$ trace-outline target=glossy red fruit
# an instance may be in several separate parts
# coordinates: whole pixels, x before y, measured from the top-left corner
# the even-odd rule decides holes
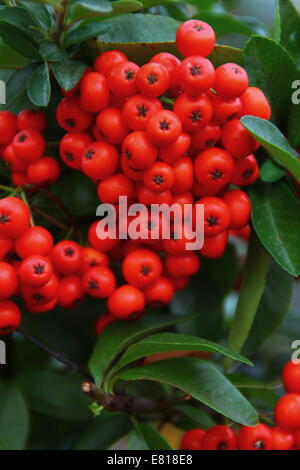
[[[26,130],[35,130],[41,133],[45,131],[47,124],[47,120],[45,115],[42,111],[34,109],[25,109],[18,114],[17,119],[17,127],[19,131]]]
[[[116,173],[103,180],[98,184],[97,191],[100,200],[104,203],[111,203],[109,204],[119,203],[119,197],[123,196],[130,200],[132,199],[134,191],[133,183],[128,177],[121,173]]]
[[[55,308],[55,307],[57,303],[57,298],[55,295],[54,298],[48,302],[46,303],[38,304],[40,303],[35,303],[25,302],[26,309],[31,313],[36,314],[45,313],[50,311]]]
[[[26,173],[18,173],[16,172],[11,174],[11,180],[13,185],[17,187],[20,186],[22,187],[31,183]]]
[[[207,236],[217,235],[218,234],[229,228],[231,217],[230,210],[226,203],[222,199],[212,196],[209,196],[202,198],[196,203],[204,204],[204,235]]]
[[[271,116],[272,111],[269,103],[266,97],[263,92],[259,88],[253,87],[249,87],[240,98],[241,99],[242,109],[241,114],[242,116],[246,115],[250,115],[258,117],[269,120]]]
[[[135,131],[128,135],[125,139],[122,146],[122,157],[127,160],[129,168],[135,170],[144,170],[152,165],[155,161],[157,157],[157,148],[152,141],[148,134],[142,131]]]
[[[238,436],[238,450],[272,450],[273,446],[272,434],[270,428],[262,423],[260,423],[253,427],[243,426],[240,430]]]
[[[165,265],[168,272],[170,276],[175,277],[184,277],[194,275],[200,268],[200,258],[195,253],[189,252],[184,253],[186,254],[182,254],[174,255],[168,254],[165,260]]]
[[[14,243],[12,239],[3,237],[4,236],[0,236],[0,261],[4,260],[6,257],[12,250],[14,246]]]
[[[108,177],[113,174],[116,169],[118,164],[119,156],[117,151],[114,146],[105,142],[95,142],[86,148],[83,154],[82,162],[81,167],[82,171],[88,176],[94,180],[101,180]]]
[[[184,289],[188,285],[190,281],[190,277],[188,276],[176,277],[172,277],[172,276],[168,279],[170,279],[173,285],[175,291],[180,291]]]
[[[173,298],[174,292],[174,288],[172,282],[168,278],[164,277],[160,277],[151,284],[144,290],[144,294],[146,299],[146,303],[153,306],[158,307],[169,304]]]
[[[59,149],[60,155],[63,160],[65,164],[74,169],[80,169],[82,162],[82,157],[85,149],[92,144],[93,140],[87,133],[68,133],[63,136],[60,142]]]
[[[231,179],[231,183],[238,186],[248,186],[254,183],[259,177],[260,172],[258,164],[255,156],[251,154],[242,160],[236,162],[234,171]]]
[[[145,305],[145,298],[143,292],[139,289],[133,286],[125,284],[115,290],[108,300],[108,310],[115,318],[119,319],[124,320],[132,318],[137,315],[139,315],[143,312]]]
[[[182,131],[182,126],[181,122],[179,118],[174,112],[167,110],[159,111],[151,116],[146,127],[146,132],[151,142],[156,145],[162,146],[171,144],[177,140],[180,135]]]
[[[106,298],[110,296],[114,291],[116,287],[116,280],[114,275],[112,271],[108,268],[104,266],[95,266],[90,268],[86,270],[82,278],[82,285],[85,292],[93,297],[98,298]]]
[[[229,152],[219,148],[213,147],[214,148],[207,149],[200,153],[197,157],[194,164],[195,175],[199,183],[218,192],[229,183],[233,174],[235,166],[235,162]]]
[[[145,130],[148,121],[150,117],[158,111],[163,109],[162,105],[160,101],[154,98],[150,98],[145,96],[141,94],[137,94],[129,98],[125,103],[123,107],[123,117],[126,124],[131,129],[135,131],[141,131]]]
[[[38,255],[45,256],[49,255],[53,248],[53,238],[50,232],[44,228],[40,226],[33,226],[26,231],[23,235],[16,239],[15,244],[15,250],[18,256],[22,259],[28,256],[34,255]]]
[[[18,237],[28,230],[30,222],[30,212],[28,208],[23,201],[15,197],[7,197],[0,200],[0,236],[7,238],[14,238],[14,239]]]
[[[251,202],[249,196],[245,192],[240,190],[234,189],[235,190],[230,190],[225,193],[222,198],[228,206],[231,214],[230,224],[229,228],[236,229],[240,229],[248,224],[251,216]]]
[[[283,382],[286,390],[290,393],[296,393],[300,394],[300,363],[297,364],[290,361],[284,366],[282,373]]]
[[[116,95],[122,97],[129,97],[134,95],[137,93],[136,80],[136,76],[139,70],[139,66],[133,62],[127,61],[114,66],[108,75],[108,84],[112,92]]]
[[[241,96],[246,90],[248,86],[249,82],[248,75],[245,69],[234,63],[227,63],[220,66],[216,69],[215,76],[214,90],[221,96],[225,98],[236,98]]]
[[[159,193],[163,191],[169,190],[173,185],[175,181],[175,172],[172,166],[164,162],[158,162],[160,161],[154,163],[151,167],[146,170],[144,174],[144,182],[147,187],[151,190]]]
[[[18,285],[18,280],[17,273],[14,267],[9,264],[5,262],[0,262],[0,300],[5,300],[10,298],[16,293]]]
[[[201,129],[193,135],[193,144],[197,149],[202,150],[213,147],[220,141],[222,134],[221,127],[217,124],[211,121],[208,125]]]
[[[295,432],[293,436],[294,440],[294,445],[295,449],[300,450],[300,430],[299,430]]]
[[[213,64],[207,59],[199,55],[192,55],[183,60],[178,69],[178,80],[180,85],[184,91],[190,95],[197,96],[202,93],[213,87],[215,80],[215,70]]]
[[[182,132],[176,140],[172,143],[168,145],[159,148],[159,158],[167,163],[174,164],[179,161],[182,157],[186,155],[191,144],[191,135],[185,132]]]
[[[105,109],[99,113],[96,119],[96,125],[104,139],[111,144],[121,144],[125,138],[129,133],[129,129],[124,121],[122,113],[120,109],[110,107]]]
[[[206,432],[202,429],[192,429],[188,431],[184,433],[184,435],[181,442],[181,449],[184,450],[202,450],[202,446],[203,438]]]
[[[171,89],[176,87],[178,84],[178,78],[177,74],[178,68],[180,61],[177,57],[172,54],[166,52],[162,52],[157,54],[152,57],[150,62],[154,62],[163,65],[167,70],[169,74],[170,81],[170,85],[169,85]]]
[[[283,430],[278,427],[273,427],[275,428],[271,428],[272,437],[273,445],[272,450],[290,450],[293,448],[294,442],[294,438],[292,433],[287,432]]]
[[[144,249],[139,249],[128,254],[125,258],[123,262],[122,269],[123,274],[127,282],[135,287],[144,288],[152,283],[159,278],[162,272],[162,263],[159,257],[154,253],[150,250]]]
[[[84,131],[90,127],[92,123],[93,119],[93,115],[90,113],[85,111],[80,107],[79,100],[77,96],[67,96],[59,103],[56,112],[56,118],[58,123],[62,128],[68,132],[80,133]]]
[[[292,393],[289,393],[281,397],[276,406],[275,411],[275,417],[277,425],[284,430],[291,432],[297,431],[300,427],[300,395]]]
[[[18,133],[14,138],[12,143],[14,151],[19,158],[27,163],[31,163],[39,159],[43,156],[45,149],[45,140],[42,135],[38,132],[34,130],[25,130]]]
[[[26,284],[21,284],[21,293],[25,301],[26,305],[33,306],[45,306],[55,299],[57,297],[58,289],[58,281],[57,276],[53,274],[48,282],[44,286],[40,287],[33,287]],[[53,308],[56,302],[55,303],[51,308]],[[39,310],[36,311],[39,313]]]
[[[179,194],[187,193],[186,192],[191,190],[194,180],[194,173],[193,162],[189,157],[185,156],[173,165],[174,170],[175,174],[175,181],[172,187],[172,192]]]
[[[170,83],[170,79],[168,70],[162,65],[158,63],[153,62],[149,62],[141,67],[138,72],[136,76],[136,85],[138,90],[144,95],[150,98],[155,98],[165,93],[169,87]]]
[[[107,252],[116,248],[120,241],[115,237],[115,234],[111,233],[107,230],[102,230],[98,220],[89,226],[88,235],[88,240],[91,246],[95,249],[101,252]]]
[[[207,125],[211,121],[213,113],[212,105],[210,99],[204,93],[197,97],[191,97],[184,92],[176,101],[174,105],[174,111],[178,116],[181,120],[183,129],[187,132],[196,132]]]
[[[172,200],[172,194],[170,190],[168,190],[160,192],[156,192],[147,187],[143,185],[140,189],[138,193],[138,199],[141,204],[146,204],[144,205],[149,206],[152,204],[171,204]]]
[[[181,24],[177,31],[176,36],[176,43],[177,47],[182,54],[186,56],[197,54],[206,57],[213,51],[215,45],[216,39],[215,33],[211,26],[203,21],[197,20],[189,20]]]
[[[53,271],[51,262],[46,258],[41,256],[33,255],[25,258],[22,262],[19,268],[20,281],[33,287],[41,287],[47,283],[50,279],[52,275]]]
[[[207,258],[213,259],[220,258],[224,253],[226,249],[229,234],[228,229],[216,235],[205,237],[203,246],[200,250],[201,255]]]
[[[212,427],[206,431],[202,441],[202,446],[203,450],[236,450],[236,438],[235,434],[232,429],[227,426],[223,425],[220,425]]]
[[[17,132],[17,117],[12,113],[8,111],[0,111],[0,146],[5,146],[9,144],[12,140]]]
[[[79,305],[84,298],[84,294],[82,286],[82,282],[80,277],[75,275],[71,275],[63,278],[59,280],[58,289],[57,302],[61,307],[66,309],[73,308]]]
[[[103,266],[108,267],[109,265],[109,259],[107,255],[90,247],[83,247],[82,249],[83,259],[81,268],[81,272],[84,273],[88,268],[98,266]]]
[[[223,124],[230,120],[239,118],[241,114],[242,109],[241,98],[226,98],[219,96],[212,96],[213,114],[213,119],[218,123],[222,125]]]
[[[108,324],[112,323],[112,322],[116,321],[116,318],[109,314],[104,314],[106,315],[102,315],[96,320],[95,327],[94,326],[96,335],[98,335],[102,333]]]
[[[118,50],[110,50],[104,52],[97,56],[97,57],[94,63],[94,69],[98,72],[106,76],[109,74],[114,67],[115,66],[128,61],[128,60],[125,54]]]
[[[28,164],[23,160],[17,156],[16,152],[15,152],[12,144],[7,145],[2,152],[2,157],[5,163],[11,172],[15,172],[22,173],[26,172],[27,166]]]
[[[7,300],[0,302],[0,335],[7,335],[11,333],[19,327],[21,322],[21,314],[20,310],[14,302]]]
[[[55,158],[46,156],[30,164],[27,169],[27,175],[30,182],[39,186],[47,186],[53,184],[58,178],[60,174],[60,168]]]
[[[53,267],[56,271],[65,275],[73,274],[80,269],[83,260],[82,249],[76,242],[69,240],[64,240],[59,242],[55,245],[51,254],[51,258],[53,265]]]
[[[94,113],[98,112],[102,110],[108,106],[110,101],[110,91],[107,82],[106,78],[103,74],[96,72],[90,72],[83,75],[80,84],[80,93],[79,104],[83,110],[89,113]]]
[[[222,143],[224,147],[232,156],[238,160],[242,159],[251,154],[257,149],[257,143],[251,135],[244,127],[238,119],[233,119],[225,124],[223,128],[222,139]]]

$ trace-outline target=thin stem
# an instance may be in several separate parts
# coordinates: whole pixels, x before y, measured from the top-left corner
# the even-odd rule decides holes
[[[53,357],[58,361],[66,366],[72,370],[77,372],[81,375],[86,379],[90,381],[93,380],[90,374],[84,370],[77,364],[72,361],[60,353],[57,352],[52,350],[48,347],[22,330],[18,329],[17,331],[25,338],[34,344],[42,350],[48,354]]]
[[[160,99],[161,103],[167,107],[169,109],[173,109],[173,108],[175,101],[174,99],[166,97],[167,96],[162,96]]]
[[[26,205],[30,211],[30,222],[31,226],[35,226],[34,220],[33,218],[31,209],[25,192],[23,189],[21,192],[21,197],[23,201]]]

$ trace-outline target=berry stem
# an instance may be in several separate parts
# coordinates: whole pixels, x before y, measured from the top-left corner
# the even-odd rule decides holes
[[[32,227],[35,226],[35,223],[33,218],[31,209],[25,192],[24,190],[21,190],[21,198],[28,208],[29,208],[30,212],[30,224]]]
[[[48,354],[53,357],[58,361],[74,371],[78,372],[81,375],[86,379],[90,381],[92,378],[90,374],[84,370],[77,364],[72,361],[60,353],[57,352],[52,350],[47,346],[23,331],[23,330],[18,329],[17,331],[25,338],[34,344],[39,348]]]

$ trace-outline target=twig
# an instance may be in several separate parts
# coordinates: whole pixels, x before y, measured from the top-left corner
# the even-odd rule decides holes
[[[48,354],[56,359],[56,360],[65,365],[69,368],[77,372],[82,375],[85,379],[90,380],[88,381],[93,380],[90,374],[84,370],[77,364],[72,361],[60,353],[56,352],[52,350],[48,347],[22,330],[18,329],[17,331],[25,338],[30,341],[42,350]]]

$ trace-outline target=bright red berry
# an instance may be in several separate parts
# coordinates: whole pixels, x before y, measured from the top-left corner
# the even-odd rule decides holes
[[[138,90],[144,95],[150,98],[155,98],[161,95],[166,92],[169,87],[170,83],[170,79],[168,70],[162,65],[158,63],[153,62],[149,62],[141,67],[138,72],[136,78],[136,85]]]
[[[16,238],[23,234],[24,232],[28,230],[30,222],[30,212],[28,208],[23,201],[15,197],[8,197],[0,200],[0,236],[7,238]]]
[[[290,361],[285,366],[282,372],[282,376],[284,385],[287,392],[292,393],[296,393],[300,394],[300,363],[297,364]]]
[[[82,285],[85,292],[93,297],[98,298],[106,298],[110,296],[114,291],[116,287],[116,282],[115,277],[112,271],[108,268],[104,266],[95,266],[87,269],[84,274],[82,280]]]
[[[184,450],[202,450],[202,446],[203,438],[206,432],[202,429],[193,429],[188,431],[184,434],[184,435],[181,442],[181,449]]]
[[[272,434],[270,428],[263,424],[264,423],[260,423],[253,427],[243,426],[240,430],[238,436],[238,450],[272,450],[273,446]]]
[[[118,50],[110,50],[102,53],[97,57],[94,63],[94,69],[98,72],[106,76],[109,74],[114,67],[115,66],[128,61],[128,60],[125,54]]]
[[[275,428],[271,428],[272,437],[273,445],[272,450],[291,450],[293,447],[294,443],[294,439],[293,434],[290,433],[283,430],[278,427],[273,427]]]
[[[5,146],[9,144],[12,140],[17,132],[17,117],[12,113],[8,111],[0,111],[0,146]]]
[[[47,124],[47,120],[45,115],[43,111],[32,109],[25,109],[18,114],[17,119],[17,127],[19,131],[26,130],[35,130],[41,133],[45,131]]]
[[[108,106],[110,101],[110,91],[108,87],[106,78],[103,74],[96,72],[90,72],[83,75],[80,84],[80,96],[79,101],[81,108],[85,111],[90,113],[94,113],[98,112],[102,110]]]
[[[116,169],[118,164],[119,156],[117,151],[114,146],[105,142],[93,142],[90,146],[86,148],[83,154],[81,169],[86,175],[95,180],[101,180],[113,174]]]
[[[8,335],[19,327],[21,322],[21,314],[20,310],[16,304],[11,301],[7,300],[0,302],[0,335]]]
[[[81,167],[84,150],[92,144],[93,140],[87,133],[68,133],[63,136],[60,142],[59,149],[60,155],[64,162],[70,167],[76,169],[80,169]]]
[[[219,148],[214,147],[203,151],[199,154],[194,163],[195,175],[197,179],[200,183],[208,188],[214,188],[214,190],[219,191],[230,182],[232,176],[234,171],[235,163],[229,152]]]
[[[116,95],[122,97],[129,97],[135,95],[137,92],[136,81],[136,77],[139,70],[139,66],[133,62],[127,61],[114,66],[108,75],[108,84],[112,92]]]
[[[147,123],[150,117],[158,111],[163,109],[162,105],[160,101],[154,98],[150,98],[145,96],[141,94],[137,94],[129,98],[126,102],[123,107],[123,117],[126,124],[131,129],[137,131],[142,131],[146,129]]]
[[[249,87],[243,94],[240,98],[242,107],[241,116],[250,115],[258,117],[269,120],[271,116],[272,111],[269,103],[266,97],[263,92],[259,88],[253,87]]]
[[[209,98],[204,93],[197,97],[191,97],[187,94],[183,93],[176,101],[174,105],[174,111],[181,120],[183,129],[187,132],[193,133],[198,131],[207,125],[211,120],[213,114],[213,110],[211,102]]]
[[[30,182],[39,186],[46,186],[54,183],[58,178],[60,174],[60,168],[55,158],[46,156],[30,164],[27,169],[27,175]]]
[[[179,50],[184,56],[188,56],[196,54],[206,57],[213,51],[215,45],[216,39],[215,33],[211,26],[203,21],[191,19],[181,24],[177,31],[176,36],[176,43]]]
[[[79,133],[84,131],[90,127],[92,123],[93,118],[92,114],[83,110],[80,106],[78,97],[74,96],[68,96],[59,102],[56,112],[56,118],[58,123],[62,128],[68,132]]]
[[[71,275],[63,278],[59,280],[58,289],[57,301],[60,306],[67,309],[77,307],[84,298],[84,294],[80,277],[75,275]]]
[[[292,432],[297,431],[300,427],[300,395],[292,393],[289,393],[281,397],[276,406],[275,411],[275,418],[278,426],[284,430]]]
[[[221,199],[216,197],[210,196],[202,198],[196,203],[204,204],[204,232],[205,236],[209,236],[216,235],[220,233],[229,228],[231,217],[230,210],[226,203]]]
[[[128,254],[125,258],[123,262],[122,268],[123,274],[127,282],[135,287],[144,288],[152,283],[159,278],[162,272],[162,263],[159,257],[154,253],[150,250],[144,249],[139,249]]]
[[[25,258],[22,262],[19,268],[19,275],[22,282],[27,284],[33,287],[41,287],[47,283],[50,279],[52,275],[53,271],[51,263],[47,258],[40,256],[32,255]]]
[[[182,126],[181,122],[179,118],[174,112],[167,110],[162,110],[164,111],[159,111],[150,117],[146,128],[146,132],[151,141],[156,145],[162,146],[171,144],[177,140],[180,135],[182,131]]]
[[[28,163],[34,162],[42,157],[44,153],[46,144],[45,145],[45,140],[42,135],[38,132],[34,130],[25,130],[20,132],[14,137],[12,145],[15,152],[18,157],[22,160]]]
[[[249,221],[251,214],[251,202],[249,196],[245,192],[240,190],[234,189],[226,192],[222,197],[228,206],[231,214],[230,226],[229,227],[233,229],[240,229],[247,225]]]
[[[15,250],[19,257],[22,259],[32,255],[38,255],[45,256],[49,255],[53,248],[53,238],[49,231],[44,228],[40,226],[34,226],[30,228],[15,241]]]
[[[244,127],[238,119],[234,119],[226,123],[223,128],[222,139],[222,143],[224,147],[232,156],[238,160],[242,159],[251,154],[257,149],[257,143],[251,135]]]
[[[215,80],[215,70],[213,64],[207,59],[198,55],[194,55],[186,58],[182,62],[178,68],[178,80],[180,85],[184,91],[190,95],[194,95],[197,96],[211,88],[214,84]]]
[[[116,318],[125,320],[133,317],[133,316],[141,314],[143,312],[145,305],[145,299],[144,295],[142,291],[136,287],[131,285],[125,284],[115,290],[108,300],[108,309],[111,314]]]
[[[168,278],[164,277],[160,277],[157,279],[144,290],[145,297],[146,299],[146,303],[152,305],[156,307],[160,307],[166,305],[170,303],[173,297],[174,293],[174,288],[172,282]]]
[[[66,275],[73,274],[81,268],[82,260],[83,260],[82,249],[76,242],[69,240],[64,240],[59,242],[55,245],[51,254],[51,259],[53,264],[53,268],[58,272]]]
[[[236,98],[241,96],[245,92],[247,88],[249,83],[248,74],[243,68],[238,65],[234,63],[227,63],[220,66],[216,69],[215,76],[214,90],[221,96],[225,98]]]
[[[194,253],[186,252],[185,254],[181,254],[175,255],[168,254],[165,260],[165,265],[168,272],[172,277],[184,277],[194,275],[200,268],[200,258]]]
[[[96,125],[104,139],[111,144],[121,144],[125,138],[129,133],[129,129],[124,121],[122,113],[119,109],[110,107],[105,109],[99,113],[96,119]]]
[[[232,429],[227,426],[223,425],[217,425],[219,426],[214,426],[207,430],[203,438],[202,445],[203,450],[236,450],[236,438],[235,434]]]
[[[18,285],[18,279],[16,271],[14,267],[9,264],[5,262],[0,262],[0,300],[5,300],[10,298],[16,293]]]
[[[122,156],[128,163],[129,168],[139,170],[143,170],[151,166],[155,161],[157,157],[157,147],[153,143],[151,139],[148,134],[142,131],[135,131],[128,135],[125,139],[122,146]]]

